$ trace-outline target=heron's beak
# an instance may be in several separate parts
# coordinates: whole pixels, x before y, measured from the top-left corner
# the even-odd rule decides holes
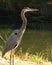
[[[31,11],[39,11],[39,9],[31,9]]]

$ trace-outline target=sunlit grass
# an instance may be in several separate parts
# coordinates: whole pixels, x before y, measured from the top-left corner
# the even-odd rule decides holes
[[[44,57],[44,56],[45,55],[37,52],[36,54],[30,54],[29,52],[23,53],[24,52],[19,52],[19,56],[18,53],[16,56],[14,53],[14,58],[17,60],[23,60],[27,61],[31,61],[35,62],[33,61],[38,62],[45,62],[43,61],[47,62],[48,60],[49,59]],[[7,52],[5,55],[6,60],[7,59],[10,59],[10,52]],[[1,51],[0,53],[0,57],[2,55]]]
[[[20,53],[16,55],[17,59],[25,60],[26,61],[31,61],[42,62],[46,61],[47,63],[48,59],[49,58],[44,57],[44,53],[43,55],[40,51],[40,53],[36,52],[35,54],[31,54],[28,52],[25,53],[21,52]]]

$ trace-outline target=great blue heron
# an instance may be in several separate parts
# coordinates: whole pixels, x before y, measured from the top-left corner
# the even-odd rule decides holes
[[[31,11],[38,11],[38,9],[32,9],[27,7],[27,8],[22,9],[21,13],[21,17],[23,22],[21,27],[18,31],[17,29],[12,32],[14,33],[11,34],[6,42],[6,44],[5,44],[3,52],[2,57],[9,51],[11,50],[10,59],[10,65],[14,65],[14,52],[16,48],[16,46],[17,48],[19,44],[25,31],[27,23],[27,20],[25,16],[25,13]]]

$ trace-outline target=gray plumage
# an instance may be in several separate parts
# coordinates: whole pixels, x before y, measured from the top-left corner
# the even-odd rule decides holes
[[[13,50],[11,49],[18,47],[19,44],[23,35],[22,31],[21,33],[20,30],[14,30],[12,34],[11,34],[6,42],[5,47],[4,45],[4,50],[2,56],[3,57],[7,51],[8,52],[9,50]]]

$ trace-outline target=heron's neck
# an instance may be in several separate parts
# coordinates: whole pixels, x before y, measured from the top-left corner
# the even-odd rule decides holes
[[[25,12],[23,10],[21,13],[21,17],[23,22],[21,28],[20,29],[21,33],[23,31],[24,34],[26,28],[27,22],[27,20],[25,16]]]

